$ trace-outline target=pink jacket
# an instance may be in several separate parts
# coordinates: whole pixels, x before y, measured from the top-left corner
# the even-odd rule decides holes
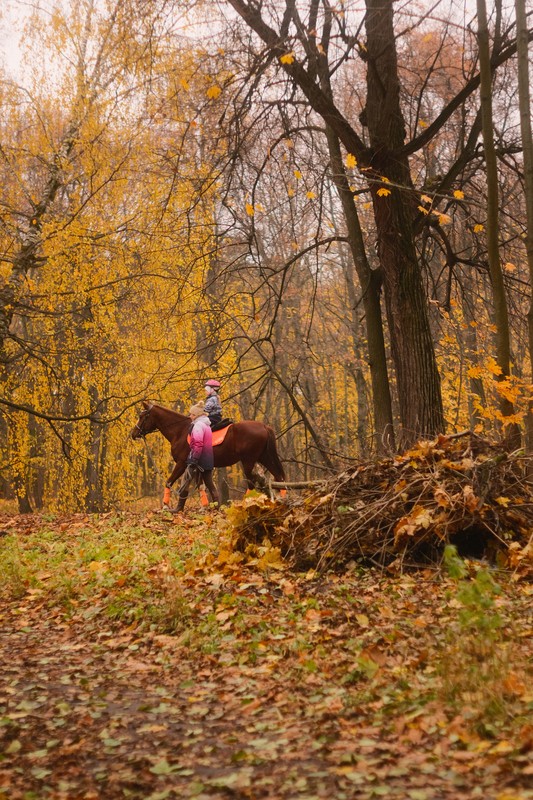
[[[196,419],[193,423],[190,434],[190,453],[189,457],[193,459],[205,470],[212,470],[214,465],[214,458],[212,440],[212,433],[209,419],[205,414]]]

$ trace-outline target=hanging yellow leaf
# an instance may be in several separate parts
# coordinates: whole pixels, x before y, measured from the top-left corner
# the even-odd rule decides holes
[[[249,216],[253,217],[255,213],[255,210],[253,205],[249,203],[246,203],[245,208],[246,212]]]
[[[429,210],[424,207],[420,205],[419,204],[418,208],[423,214],[427,215],[429,214]]]
[[[496,383],[496,388],[499,394],[510,402],[514,404],[517,400],[520,394],[520,388],[516,385],[512,386],[508,379]]]
[[[472,366],[474,367],[470,367],[467,371],[467,374],[469,378],[481,378],[483,374],[483,369],[479,366]]]
[[[420,119],[418,122],[419,127],[424,128],[428,127],[428,125],[424,120]]]
[[[474,233],[478,233],[484,230],[484,226],[481,224],[476,224],[474,227]]]
[[[511,262],[506,262],[504,265],[504,270],[508,272],[514,272],[516,269],[516,265]]]
[[[187,91],[188,89],[189,91],[189,84],[187,80],[185,78],[181,78],[180,80],[180,84],[183,89]]]
[[[294,170],[294,175],[298,180],[302,178],[302,173],[298,170]]]
[[[294,55],[292,52],[288,53],[287,53],[280,57],[279,61],[283,64],[291,64],[293,63],[295,59]]]
[[[378,196],[383,197],[387,196],[391,194],[391,192],[390,190],[383,187],[377,191]]]
[[[219,86],[213,85],[215,86],[211,86],[207,91],[206,94],[209,99],[214,99],[218,98],[222,91],[222,90]]]
[[[445,225],[450,223],[451,222],[451,218],[449,215],[445,214],[439,214],[438,217],[440,226],[441,225]]]
[[[315,192],[311,191],[309,191],[306,193],[306,197],[309,199],[315,199],[316,197],[316,196]]]
[[[348,152],[345,162],[347,167],[351,169],[355,167],[357,165],[357,161],[356,157],[352,154]]]
[[[428,203],[431,205],[433,201],[432,198],[424,194],[422,195],[421,196],[421,200],[426,203]]]
[[[459,199],[464,199],[464,193],[460,190],[455,190],[453,194],[454,198]]]
[[[489,357],[486,362],[486,366],[489,372],[490,372],[494,375],[502,375],[502,369],[497,363],[493,357]]]

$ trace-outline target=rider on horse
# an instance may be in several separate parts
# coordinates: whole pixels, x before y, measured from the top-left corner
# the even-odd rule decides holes
[[[208,379],[205,384],[205,390],[207,397],[204,406],[205,412],[208,416],[212,428],[213,427],[222,421],[222,409],[218,393],[221,385],[219,381],[214,379]]]

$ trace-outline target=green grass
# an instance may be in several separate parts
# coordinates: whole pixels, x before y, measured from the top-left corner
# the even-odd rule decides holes
[[[0,598],[4,600],[21,600],[25,597],[37,599],[69,616],[82,612],[85,619],[102,614],[114,621],[154,628],[163,632],[176,632],[185,628],[192,617],[188,598],[184,597],[177,577],[184,572],[186,562],[204,554],[216,546],[216,537],[184,538],[171,519],[162,518],[153,524],[132,524],[131,519],[116,517],[102,521],[96,515],[85,524],[73,523],[53,526],[47,517],[29,533],[12,533],[0,539]]]

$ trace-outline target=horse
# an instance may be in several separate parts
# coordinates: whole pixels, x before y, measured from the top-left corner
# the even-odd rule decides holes
[[[231,423],[222,442],[213,447],[215,468],[230,466],[240,462],[243,468],[248,488],[253,489],[264,485],[264,481],[254,471],[255,464],[259,463],[271,473],[275,481],[285,481],[285,473],[277,451],[275,433],[271,427],[259,421],[246,420],[239,422]],[[189,445],[187,439],[191,424],[191,418],[155,403],[141,401],[144,407],[130,435],[133,440],[139,439],[158,429],[170,443],[172,456],[175,465],[167,481],[163,506],[169,505],[171,487],[186,469],[186,461],[189,454]]]

